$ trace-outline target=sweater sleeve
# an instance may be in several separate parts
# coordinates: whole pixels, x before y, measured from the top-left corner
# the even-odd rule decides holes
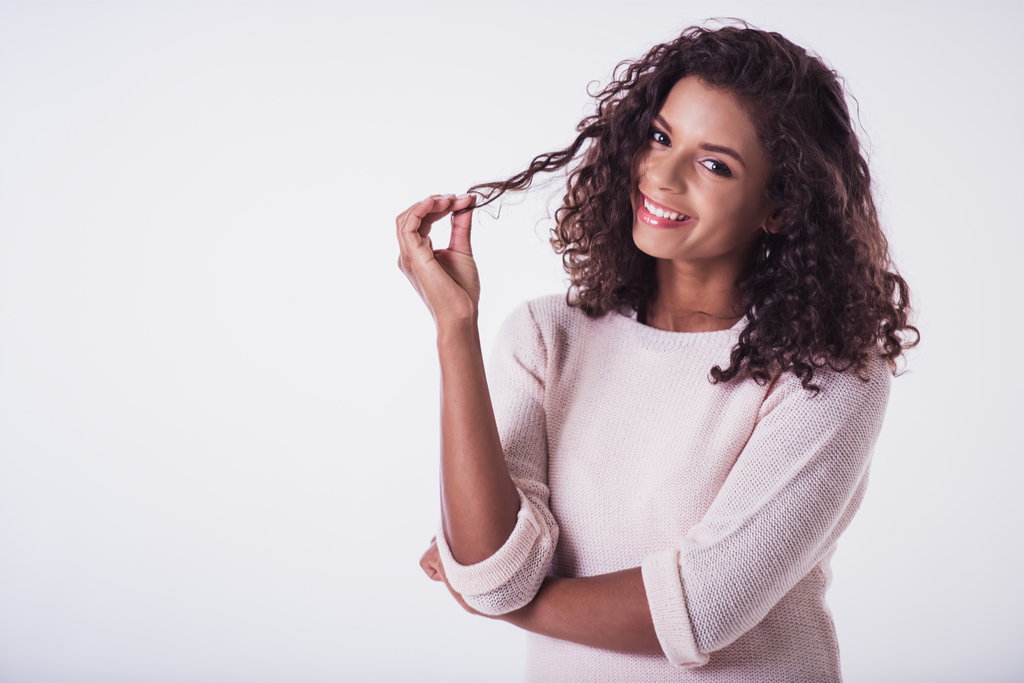
[[[453,557],[441,527],[437,534],[437,545],[450,585],[475,609],[485,614],[495,615],[509,612],[528,604],[537,593],[550,567],[558,537],[558,527],[549,508],[549,490],[547,484],[547,442],[544,400],[546,363],[547,355],[540,331],[532,315],[528,303],[524,303],[511,314],[501,328],[489,368],[489,387],[499,433],[509,473],[518,490],[521,504],[516,525],[504,545],[490,557],[474,565],[460,565]]]
[[[889,393],[890,377],[886,363],[877,357],[868,369],[868,383],[849,374],[821,370],[814,377],[822,392],[814,397],[791,374],[779,379],[763,402],[755,428],[706,514],[676,545],[644,558],[642,572],[654,623],[663,650],[671,663],[683,667],[697,667],[707,662],[709,653],[727,646],[759,623],[787,592],[833,551],[836,542],[851,520],[864,494],[871,454],[882,424]]]

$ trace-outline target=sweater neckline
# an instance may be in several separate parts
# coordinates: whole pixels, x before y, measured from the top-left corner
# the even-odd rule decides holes
[[[640,323],[637,319],[637,312],[631,308],[625,307],[610,315],[612,324],[627,331],[644,344],[660,348],[674,348],[686,346],[733,344],[745,326],[747,321],[746,316],[741,317],[732,327],[724,330],[700,332],[680,332],[663,330]]]

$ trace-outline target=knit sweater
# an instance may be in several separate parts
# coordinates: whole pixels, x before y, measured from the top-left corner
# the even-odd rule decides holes
[[[841,680],[837,639],[824,595],[830,583],[829,559],[864,496],[870,458],[885,412],[891,378],[885,361],[876,356],[863,379],[825,369],[814,373],[821,392],[815,397],[790,373],[764,386],[748,379],[712,384],[708,372],[716,363],[724,368],[745,321],[726,331],[680,334],[653,328],[615,311],[593,320],[555,295],[520,305],[503,324],[489,369],[491,397],[509,472],[520,493],[521,507],[513,534],[494,555],[474,565],[458,565],[439,530],[438,545],[450,584],[479,612],[499,615],[529,603],[547,574],[575,578],[640,567],[662,655],[621,654],[529,633],[527,672],[528,681],[644,681],[828,683]]]

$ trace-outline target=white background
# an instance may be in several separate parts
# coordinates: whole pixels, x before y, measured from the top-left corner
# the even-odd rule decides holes
[[[679,2],[320,4],[0,3],[0,681],[12,683],[144,682],[515,681],[522,676],[523,636],[510,626],[468,616],[416,566],[437,519],[437,374],[430,317],[395,266],[394,215],[431,192],[453,192],[516,172],[535,154],[565,146],[588,107],[587,84],[707,16],[739,16],[815,50],[843,75],[858,100],[883,216],[899,266],[912,287],[924,342],[895,384],[867,498],[834,561],[833,604],[847,682],[1024,681],[1024,583],[1021,578],[1024,460],[1018,432],[1022,402],[1020,286],[1024,5],[1017,3],[858,4]],[[473,239],[485,287],[481,325],[487,351],[497,325],[520,300],[564,289],[559,260],[546,245],[546,208],[556,186],[477,221]]]

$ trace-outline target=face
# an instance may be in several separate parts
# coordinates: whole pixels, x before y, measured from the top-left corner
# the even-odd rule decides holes
[[[741,269],[750,260],[760,229],[773,230],[769,217],[773,208],[767,200],[765,189],[770,170],[767,159],[750,118],[729,91],[709,87],[696,77],[690,76],[682,79],[673,87],[653,124],[646,147],[639,158],[637,186],[632,199],[634,214],[633,237],[638,248],[655,258],[689,262],[706,267],[727,267],[733,270]]]

